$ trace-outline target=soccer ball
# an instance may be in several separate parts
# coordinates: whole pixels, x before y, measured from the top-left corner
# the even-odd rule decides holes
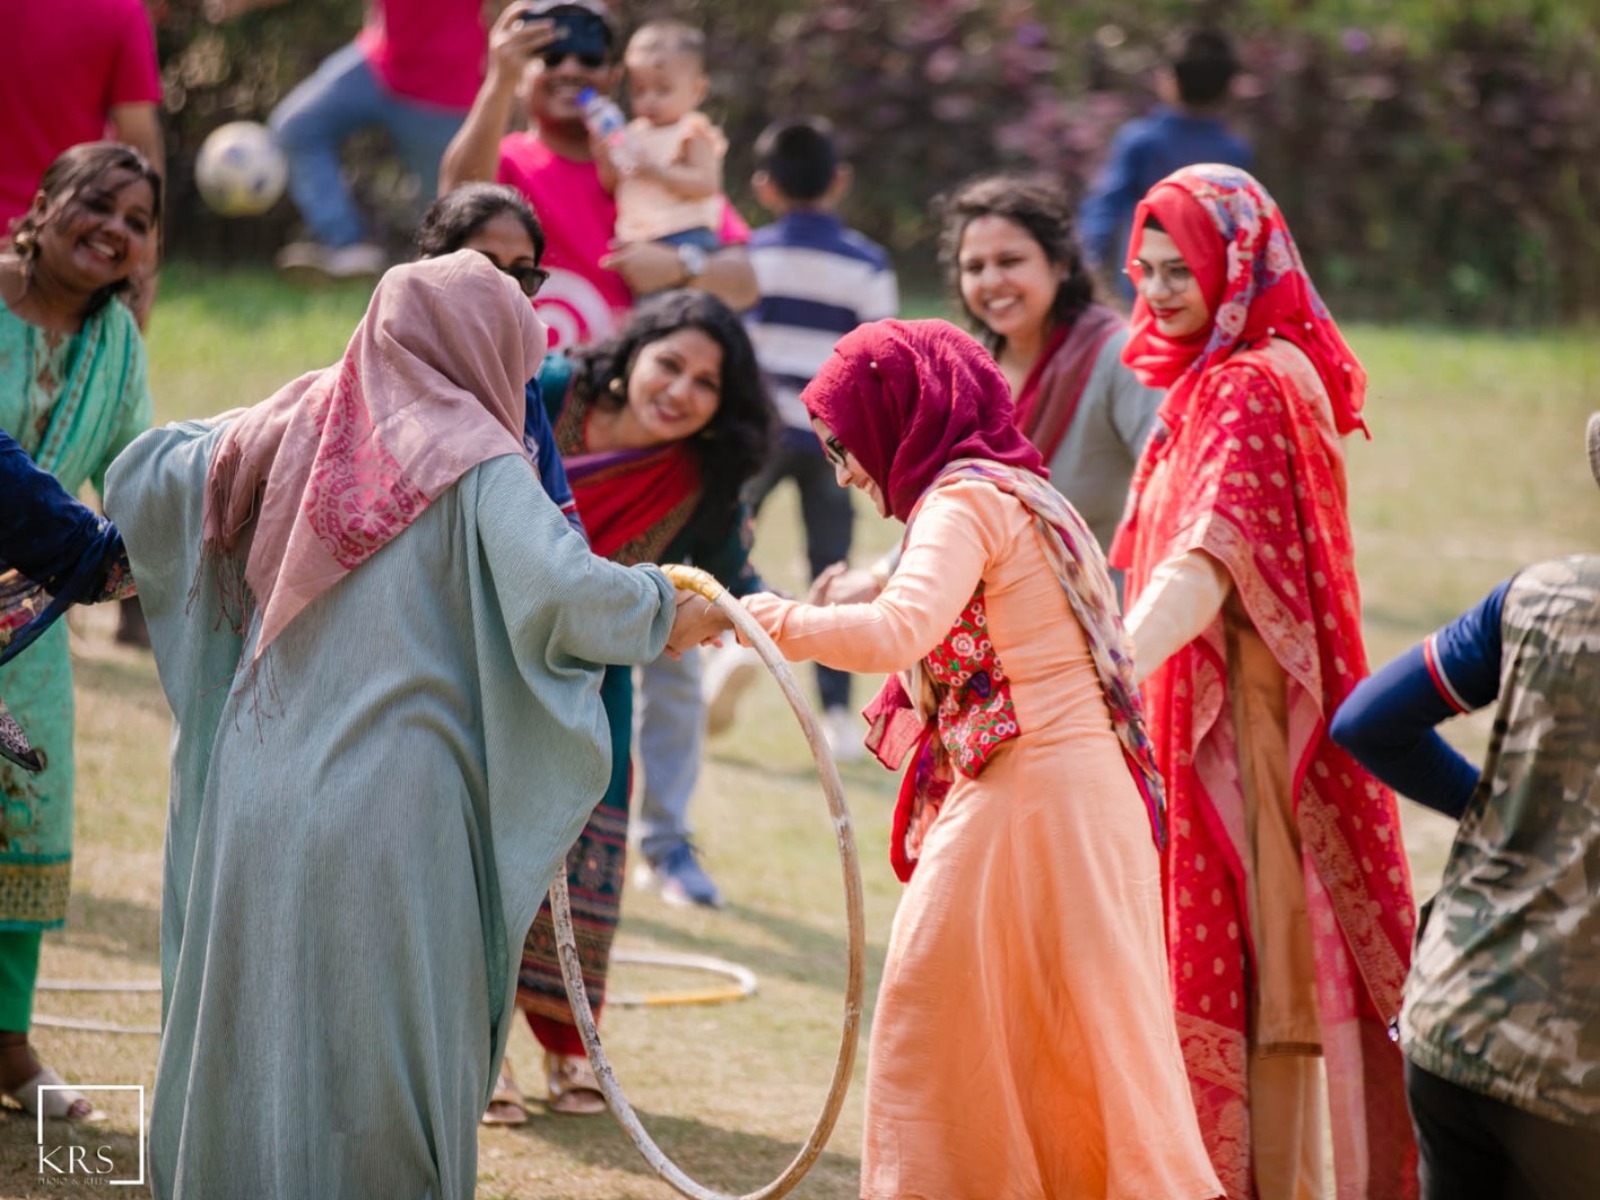
[[[265,212],[275,204],[284,191],[288,176],[287,159],[270,129],[261,123],[238,121],[222,125],[211,132],[200,147],[195,166],[196,183],[202,197],[210,208],[223,216],[254,216]]]

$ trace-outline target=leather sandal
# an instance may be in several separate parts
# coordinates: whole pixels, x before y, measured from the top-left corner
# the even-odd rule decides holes
[[[52,1068],[42,1067],[37,1074],[23,1084],[7,1093],[13,1099],[30,1115],[37,1115],[42,1107],[47,1118],[79,1122],[93,1120],[99,1116],[90,1100],[80,1091],[64,1086],[65,1082]],[[49,1091],[41,1093],[41,1087],[50,1087]]]
[[[529,1118],[525,1102],[506,1061],[502,1066],[489,1103],[481,1119],[482,1124],[488,1126],[519,1126],[525,1124]]]
[[[544,1059],[549,1094],[548,1107],[551,1112],[569,1115],[593,1115],[605,1112],[607,1105],[597,1077],[586,1056],[570,1056],[546,1052]]]

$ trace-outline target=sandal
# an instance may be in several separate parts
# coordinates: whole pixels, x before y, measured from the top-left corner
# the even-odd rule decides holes
[[[586,1056],[570,1056],[546,1052],[544,1059],[549,1094],[548,1107],[551,1112],[569,1115],[594,1115],[606,1111],[607,1104],[596,1075]]]
[[[481,1119],[482,1124],[488,1126],[520,1126],[527,1122],[528,1114],[524,1098],[515,1081],[507,1060],[502,1065],[489,1103]]]
[[[93,1120],[99,1116],[89,1099],[80,1091],[66,1086],[64,1080],[50,1068],[44,1066],[31,1079],[8,1093],[29,1115],[38,1115],[42,1106],[44,1116],[53,1119],[62,1119],[77,1122]],[[40,1094],[42,1086],[51,1089]]]

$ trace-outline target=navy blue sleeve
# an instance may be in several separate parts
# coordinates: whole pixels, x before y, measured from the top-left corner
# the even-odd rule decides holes
[[[114,525],[73,498],[52,474],[38,467],[20,444],[0,430],[0,573],[11,567],[28,580],[11,598],[16,614],[34,613],[21,627],[0,630],[0,664],[19,654],[74,603],[96,603],[127,570],[125,548]]]
[[[1498,696],[1502,654],[1501,623],[1504,600],[1512,580],[1507,579],[1490,592],[1481,603],[1428,638],[1422,647],[1437,688],[1457,712],[1466,712],[1491,704]]]
[[[1433,727],[1452,716],[1493,702],[1498,692],[1500,649],[1500,615],[1509,580],[1495,588],[1483,602],[1355,686],[1330,723],[1330,737],[1376,777],[1425,806],[1459,819],[1478,784],[1479,770],[1445,742]]]
[[[86,596],[123,552],[121,540],[114,527],[67,492],[52,474],[38,467],[20,444],[0,429],[0,521],[0,571],[9,566],[55,595],[71,588],[74,600]]]
[[[553,430],[544,402],[540,379],[536,376],[526,384],[526,410],[523,440],[525,451],[537,467],[543,487],[575,530],[586,535],[562,460],[557,449]]]

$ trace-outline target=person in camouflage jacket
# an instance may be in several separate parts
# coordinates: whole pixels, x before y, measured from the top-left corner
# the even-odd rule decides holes
[[[1600,554],[1537,563],[1496,587],[1483,602],[1356,687],[1332,722],[1331,735],[1371,772],[1406,795],[1461,821],[1440,888],[1420,929],[1399,1024],[1426,1200],[1593,1200],[1600,1196]],[[1481,773],[1447,745],[1432,727],[1449,716],[1497,703],[1487,760]],[[1600,483],[1600,412],[1589,423],[1590,463]]]

